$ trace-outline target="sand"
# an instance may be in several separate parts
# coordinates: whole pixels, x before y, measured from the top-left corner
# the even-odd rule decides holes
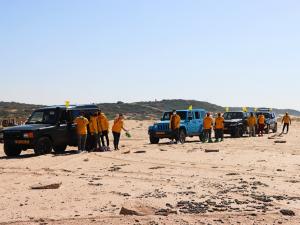
[[[295,123],[291,128],[290,134],[272,139],[268,139],[271,134],[264,137],[232,139],[226,138],[223,143],[203,144],[196,138],[189,139],[185,145],[170,145],[167,139],[158,145],[149,145],[147,128],[151,121],[126,121],[127,127],[131,130],[132,138],[122,136],[121,143],[122,147],[120,151],[112,152],[75,154],[74,148],[69,148],[65,155],[54,155],[34,156],[32,150],[23,152],[20,158],[9,159],[4,156],[2,143],[0,147],[0,224],[104,224],[146,224],[150,225],[165,224],[300,224],[300,123]],[[31,189],[32,186],[46,185],[57,184],[54,189]],[[296,216],[284,216],[280,210],[292,210],[286,213],[294,212]],[[119,215],[123,206],[123,212],[138,215]],[[287,143],[274,143],[275,140],[285,140]],[[219,152],[204,152],[207,150],[219,150]]]

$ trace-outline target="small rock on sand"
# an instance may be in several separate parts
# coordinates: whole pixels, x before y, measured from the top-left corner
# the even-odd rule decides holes
[[[49,189],[56,189],[60,188],[60,187],[62,183],[55,183],[51,184],[47,184],[47,185],[40,184],[29,187],[34,190]]]
[[[286,209],[282,209],[281,211],[280,209],[280,213],[285,216],[295,216],[295,213],[291,210]]]
[[[205,149],[205,152],[208,153],[219,152],[219,149]]]

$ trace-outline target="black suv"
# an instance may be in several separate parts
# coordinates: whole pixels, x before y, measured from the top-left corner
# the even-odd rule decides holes
[[[71,146],[77,146],[77,138],[76,127],[73,122],[76,117],[80,115],[81,112],[84,112],[87,119],[91,115],[98,111],[98,107],[95,105],[82,105],[78,106],[72,106],[68,107],[62,106],[57,106],[47,107],[35,110],[29,118],[25,125],[11,127],[3,129],[0,134],[4,143],[4,151],[7,156],[16,156],[20,155],[22,151],[29,149],[34,149],[35,154],[39,155],[51,153],[53,149],[57,153],[61,153],[65,151],[68,145]],[[86,145],[89,146],[89,137]]]
[[[257,117],[261,114],[263,114],[265,118],[265,133],[268,134],[271,129],[273,133],[275,133],[277,132],[277,128],[278,124],[277,123],[277,119],[276,114],[269,109],[261,108],[262,109],[257,109],[259,110],[255,113]]]
[[[228,112],[224,113],[224,134],[230,134],[232,138],[233,137],[241,137],[248,132],[247,125],[247,120],[250,115],[248,112],[236,111],[234,112]]]

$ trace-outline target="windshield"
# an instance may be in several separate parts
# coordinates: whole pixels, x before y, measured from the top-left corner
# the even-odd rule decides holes
[[[270,113],[262,113],[263,114],[265,118],[269,119],[270,117]],[[259,116],[261,113],[262,112],[255,113],[257,114],[255,115]]]
[[[224,119],[226,120],[239,119],[243,119],[244,114],[241,112],[226,112],[228,113],[224,113]]]
[[[172,114],[172,112],[167,112],[165,113],[164,114],[162,120],[165,121],[169,121]],[[180,111],[176,113],[180,116],[181,120],[186,120],[187,114],[187,112],[183,111],[180,112]]]
[[[57,121],[57,117],[56,110],[54,109],[50,109],[48,110],[42,110],[33,112],[33,113],[27,122],[27,124],[55,124]]]

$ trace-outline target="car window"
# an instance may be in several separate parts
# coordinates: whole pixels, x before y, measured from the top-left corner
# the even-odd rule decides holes
[[[57,111],[54,109],[44,110],[34,111],[31,116],[27,122],[27,124],[55,124],[57,120]]]
[[[200,119],[200,113],[201,112],[197,111],[195,113],[195,119]]]
[[[181,120],[186,120],[187,114],[187,112],[185,111],[179,111],[176,113],[180,116]],[[162,119],[163,121],[167,121],[171,119],[170,118],[172,114],[172,112],[165,112]]]

